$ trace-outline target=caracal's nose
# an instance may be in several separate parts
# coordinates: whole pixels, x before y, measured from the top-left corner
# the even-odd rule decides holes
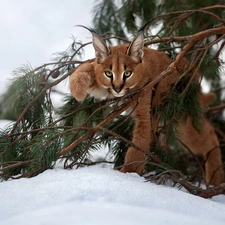
[[[114,86],[113,84],[113,88],[115,91],[116,92],[119,94],[121,90],[122,90],[124,85]]]

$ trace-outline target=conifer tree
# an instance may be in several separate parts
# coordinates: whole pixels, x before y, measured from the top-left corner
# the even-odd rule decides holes
[[[100,1],[95,2],[93,22],[96,31],[106,35],[109,30],[129,40],[133,37],[141,26],[147,22],[149,22],[146,28],[146,40],[145,45],[149,47],[153,47],[167,52],[174,60],[178,52],[182,51],[189,40],[185,37],[217,27],[224,26],[224,0],[218,1],[209,0],[202,2],[191,0],[186,1],[180,0],[175,1],[171,0],[167,1],[153,1],[137,0],[129,1],[125,0],[115,1]],[[221,142],[222,153],[225,149],[223,146],[225,129],[223,112],[224,106],[224,96],[223,92],[225,83],[223,79],[224,58],[222,56],[224,45],[224,38],[223,33],[204,38],[195,43],[195,47],[190,49],[185,56],[191,59],[201,71],[203,75],[203,79],[206,80],[211,92],[215,93],[218,96],[212,106],[219,106],[214,109],[213,107],[207,110],[206,114],[217,128]],[[113,7],[113,16],[107,12]],[[193,110],[192,114],[195,114],[196,109],[192,105]],[[119,44],[122,41],[118,40]]]
[[[130,102],[128,101],[121,105],[117,99],[97,101],[89,97],[84,101],[80,103],[69,95],[65,97],[63,106],[59,109],[54,108],[51,98],[58,84],[69,77],[82,62],[82,51],[86,43],[79,43],[74,40],[71,45],[65,52],[59,54],[54,61],[33,69],[30,65],[26,65],[14,71],[15,77],[10,87],[1,97],[0,112],[0,118],[15,120],[15,122],[0,132],[0,175],[2,179],[26,177],[34,176],[45,170],[53,167],[57,160],[62,160],[65,168],[69,168],[96,163],[89,157],[92,151],[96,151],[104,145],[108,147],[114,159],[114,163],[116,168],[122,165],[125,153],[130,143],[133,123],[131,116],[123,113],[129,106]],[[145,23],[145,46],[157,48],[169,54],[171,58],[170,68],[176,66],[176,62],[184,56],[190,59],[192,66],[200,69],[212,92],[217,93],[217,99],[214,106],[210,107],[205,113],[214,124],[218,132],[222,149],[225,138],[225,131],[223,111],[224,107],[223,58],[221,57],[225,41],[225,10],[224,1],[207,0],[203,2],[191,0],[186,1],[180,0],[170,1],[121,0],[117,1],[107,0],[98,0],[93,8],[93,26],[97,33],[103,37],[108,44],[113,44],[129,42],[141,26]],[[185,113],[194,119],[196,129],[200,129],[198,124],[199,108],[197,97],[197,90],[193,83],[188,80],[183,79],[174,84],[168,97],[161,108],[155,109],[155,111],[164,123],[163,132],[170,137],[166,146],[158,146],[157,137],[151,148],[146,169],[150,171],[154,170],[158,174],[179,169],[186,175],[186,179],[196,181],[203,178],[194,175],[199,174],[200,167],[198,164],[199,160],[193,160],[193,156],[182,152],[176,141],[176,118],[171,123],[171,118],[175,118],[181,114]],[[167,75],[166,70],[159,79]],[[160,151],[165,148],[169,151]],[[166,126],[170,120],[170,126]],[[173,112],[177,112],[176,117]]]

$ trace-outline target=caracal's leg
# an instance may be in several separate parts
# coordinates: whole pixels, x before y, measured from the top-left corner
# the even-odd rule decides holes
[[[202,128],[200,134],[195,130],[192,125],[192,119],[188,118],[187,122],[180,125],[180,133],[179,138],[182,143],[191,151],[195,154],[200,154],[204,156],[205,162],[205,180],[207,184],[218,185],[224,181],[224,173],[222,163],[221,153],[217,136],[213,127],[208,120],[204,119],[202,124]]]
[[[133,133],[132,143],[133,143],[140,149],[136,149],[133,147],[129,147],[125,157],[125,162],[121,170],[121,172],[135,172],[139,174],[143,173],[144,169],[145,159],[146,161],[146,155],[149,151],[151,141],[152,137],[151,130],[150,109],[151,111],[150,101],[151,97],[149,93],[149,92],[143,96],[139,99],[138,104],[135,108],[133,114],[133,116],[135,120],[135,127]]]

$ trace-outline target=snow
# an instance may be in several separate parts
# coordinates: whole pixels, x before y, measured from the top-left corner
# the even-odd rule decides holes
[[[150,182],[145,182],[144,178],[134,174],[124,174],[114,170],[109,166],[98,165],[76,169],[66,170],[58,166],[52,170],[48,170],[35,177],[9,181],[0,183],[0,225],[43,225],[52,224],[56,225],[63,224],[72,225],[76,224],[83,225],[109,225],[113,224],[122,225],[132,225],[139,224],[170,225],[174,224],[191,225],[199,224],[210,225],[224,224],[225,218],[225,196],[221,195],[211,199],[204,199],[174,188],[154,184]]]
[[[172,225],[176,224],[189,225],[197,225],[201,224],[208,225],[212,224],[217,225],[224,224],[225,220],[225,195],[216,196],[211,199],[204,199],[190,194],[184,191],[162,185],[157,185],[151,182],[147,182],[141,177],[136,174],[124,174],[117,171],[113,170],[111,166],[105,164],[101,165],[68,170],[63,169],[60,163],[55,168],[44,172],[36,177],[0,182],[0,225],[62,225],[60,224],[72,225],[76,224],[81,225],[143,225],[147,224],[162,225]],[[13,121],[0,120],[0,129],[3,129]],[[97,151],[95,157],[107,153],[103,148],[101,151]]]
[[[7,120],[3,119],[5,120],[1,119],[0,119],[0,131],[2,129],[3,130],[8,126],[14,122],[15,121]]]

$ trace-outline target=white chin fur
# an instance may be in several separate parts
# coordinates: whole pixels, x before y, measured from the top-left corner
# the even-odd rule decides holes
[[[88,92],[90,95],[97,99],[104,100],[102,99],[112,98],[111,94],[109,94],[107,90],[103,88],[99,89],[100,88],[91,88],[93,89],[89,89]]]
[[[113,96],[116,97],[121,97],[125,95],[122,93],[113,93]]]

